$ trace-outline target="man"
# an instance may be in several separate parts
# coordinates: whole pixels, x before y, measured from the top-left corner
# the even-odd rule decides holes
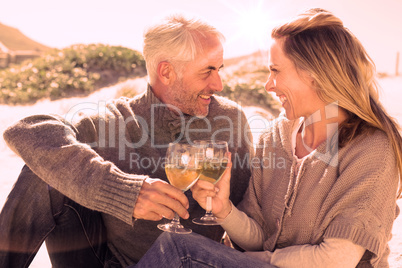
[[[238,203],[247,187],[250,174],[247,164],[252,150],[251,136],[246,118],[234,103],[213,94],[222,90],[222,83],[218,72],[223,66],[222,34],[213,27],[198,20],[188,20],[180,16],[175,16],[149,29],[145,34],[143,54],[146,61],[149,79],[149,85],[146,92],[132,99],[121,98],[99,108],[97,113],[77,118],[77,114],[71,112],[64,117],[40,115],[25,118],[5,131],[4,138],[8,144],[26,163],[0,215],[0,267],[17,267],[29,265],[41,244],[45,239],[52,263],[56,267],[69,265],[73,267],[86,266],[123,267],[137,262],[161,233],[156,226],[164,218],[171,219],[176,211],[183,219],[182,224],[207,237],[219,241],[224,231],[219,226],[205,227],[192,224],[190,218],[202,216],[204,211],[191,196],[191,192],[183,193],[167,183],[163,162],[168,144],[172,142],[187,142],[203,139],[216,139],[228,141],[234,164],[231,192],[231,199],[234,204]]]

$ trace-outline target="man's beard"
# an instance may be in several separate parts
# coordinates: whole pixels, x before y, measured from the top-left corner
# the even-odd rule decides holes
[[[170,89],[172,93],[173,97],[174,104],[173,105],[177,107],[182,113],[201,118],[203,118],[207,116],[209,112],[209,104],[206,108],[206,112],[203,111],[199,109],[199,106],[197,102],[198,98],[198,94],[194,96],[195,95],[190,95],[186,94],[186,89],[184,88],[182,79],[177,79],[174,83]]]

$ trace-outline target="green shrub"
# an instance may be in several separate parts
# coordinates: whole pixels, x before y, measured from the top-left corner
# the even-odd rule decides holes
[[[126,78],[145,75],[145,63],[140,53],[136,51],[126,48],[117,46],[110,46],[99,44],[93,44],[89,45],[76,45],[60,50],[53,50],[42,57],[26,61],[20,65],[16,65],[0,71],[0,103],[13,104],[20,104],[32,102],[42,98],[49,98],[54,99],[76,95],[87,94],[102,87],[113,84],[124,78]]]
[[[239,83],[232,86],[228,86],[230,85],[224,82],[223,90],[218,94],[228,98],[243,106],[258,106],[268,110],[275,116],[279,115],[279,110],[277,101],[269,94],[268,94],[263,86],[257,84],[245,83]]]
[[[269,70],[267,67],[254,64],[250,67],[249,63],[245,65],[239,65],[237,69],[229,74],[224,75],[223,84],[223,90],[218,94],[228,98],[243,106],[258,106],[271,112],[276,117],[280,111],[280,106],[277,101],[273,98],[271,94],[267,93],[265,87],[265,83],[269,74]]]

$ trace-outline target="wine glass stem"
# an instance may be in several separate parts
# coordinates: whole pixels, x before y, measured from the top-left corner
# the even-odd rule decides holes
[[[180,219],[178,214],[176,213],[175,212],[174,217],[171,222],[171,224],[175,226],[176,227],[180,225]]]
[[[206,202],[206,212],[207,214],[211,214],[212,216],[212,197],[210,196],[208,196]]]

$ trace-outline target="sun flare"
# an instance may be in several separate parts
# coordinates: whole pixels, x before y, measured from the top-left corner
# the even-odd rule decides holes
[[[261,9],[250,9],[242,12],[239,17],[237,23],[239,27],[239,31],[243,37],[248,39],[252,42],[259,44],[257,45],[263,44],[266,39],[268,39],[269,26],[269,22]]]
[[[233,42],[237,42],[238,40],[242,40],[242,42],[247,44],[250,49],[259,50],[267,50],[270,38],[270,30],[273,26],[273,22],[269,18],[273,17],[270,14],[271,10],[263,7],[264,1],[260,0],[250,1],[246,4],[243,2],[239,5],[236,6],[233,2],[228,2],[224,1],[224,4],[229,8],[234,11],[237,16],[234,20],[233,23],[236,28],[236,32],[232,41]]]

